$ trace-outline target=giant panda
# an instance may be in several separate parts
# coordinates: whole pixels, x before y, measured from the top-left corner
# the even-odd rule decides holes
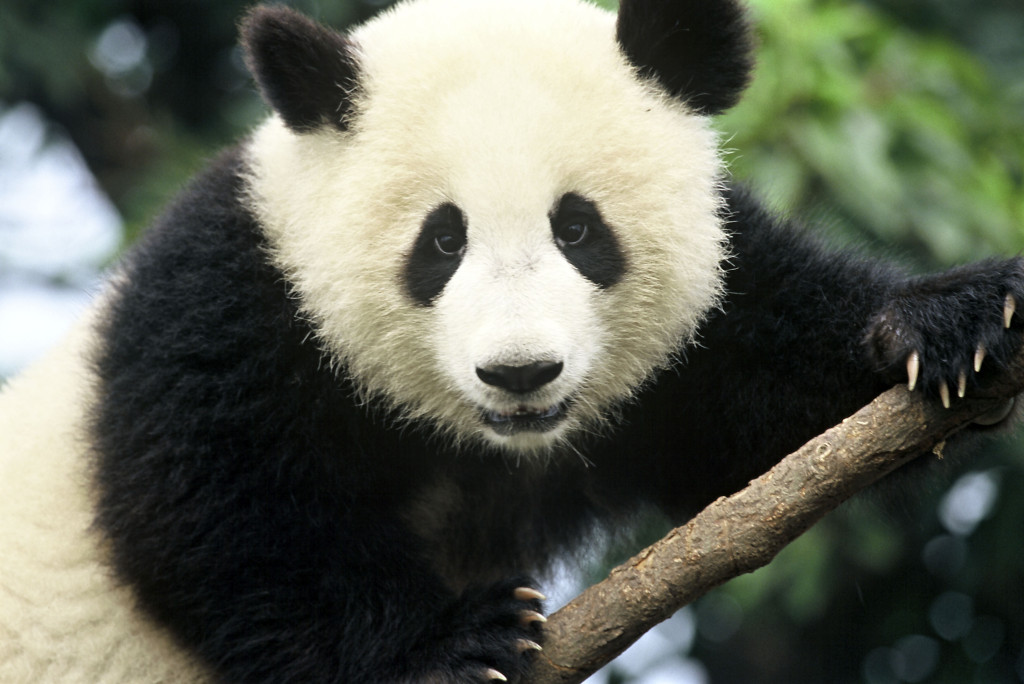
[[[4,388],[0,400],[0,680],[6,682],[523,682],[543,641],[542,597],[537,580],[551,563],[604,531],[621,532],[645,509],[683,520],[716,497],[734,491],[796,447],[895,384],[904,381],[948,405],[1000,370],[1020,344],[1024,261],[992,260],[925,277],[908,277],[893,266],[823,248],[794,223],[770,212],[724,171],[711,118],[737,101],[751,70],[751,39],[737,0],[624,0],[617,16],[579,0],[411,0],[342,35],[283,7],[255,8],[240,26],[246,60],[273,114],[250,136],[212,161],[173,202],[111,276],[109,286],[63,345]]]

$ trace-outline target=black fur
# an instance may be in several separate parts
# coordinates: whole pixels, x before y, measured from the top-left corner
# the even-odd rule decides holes
[[[430,306],[459,267],[466,246],[467,230],[463,213],[457,206],[446,202],[434,210],[427,216],[411,252],[407,257],[402,280],[409,294],[419,305]]]
[[[743,7],[738,0],[623,0],[620,7],[617,28],[618,41],[629,60],[645,74],[654,77],[671,94],[686,100],[695,111],[707,114],[718,114],[735,105],[748,82],[753,66],[753,39]]]
[[[951,391],[955,391],[960,371],[966,376],[968,393],[976,387],[978,378],[973,371],[973,356],[979,345],[986,351],[986,359],[994,360],[996,367],[1005,367],[1015,347],[1007,343],[1007,336],[1003,328],[1003,309],[992,301],[999,293],[1010,294],[1020,304],[1022,292],[1015,284],[1020,276],[1020,263],[1016,260],[990,259],[985,261],[952,269],[941,275],[913,279],[875,315],[866,341],[878,368],[897,375],[906,372],[906,358],[915,350],[919,353],[921,366],[919,383],[934,390],[944,381]],[[959,334],[964,330],[979,331],[972,339]],[[930,339],[922,338],[926,331]]]
[[[1024,267],[1019,260],[989,262],[930,277],[907,280],[889,267],[822,250],[792,227],[763,212],[742,190],[730,191],[734,251],[727,304],[702,328],[701,345],[642,394],[610,437],[577,445],[592,467],[570,451],[544,466],[450,453],[417,430],[397,431],[358,404],[343,373],[335,376],[294,307],[282,275],[267,263],[260,231],[238,201],[240,158],[229,153],[191,185],[135,251],[102,332],[106,343],[96,363],[101,381],[94,423],[100,503],[98,525],[109,538],[118,575],[135,588],[142,605],[228,682],[291,682],[479,681],[483,667],[494,667],[514,681],[525,681],[530,652],[518,653],[517,638],[541,639],[537,626],[520,625],[519,613],[540,606],[512,595],[556,555],[580,542],[595,522],[620,525],[634,512],[652,503],[680,520],[718,496],[737,489],[789,451],[905,377],[898,361],[910,340],[930,362],[923,383],[934,394],[936,378],[953,378],[978,339],[987,341],[992,373],[1016,346],[1020,321],[1005,335],[998,311],[1007,292],[1024,300]],[[433,519],[439,533],[425,536],[412,517],[416,511]],[[884,332],[893,311],[903,316],[899,337]],[[426,512],[412,504],[444,493]]]
[[[328,124],[342,131],[347,128],[353,94],[358,86],[358,67],[353,48],[346,37],[311,20],[299,13],[286,7],[256,7],[243,19],[240,29],[247,67],[256,79],[265,100],[276,110],[291,129],[300,133],[310,132]]]
[[[495,588],[470,588],[457,595],[426,565],[426,548],[411,537],[401,514],[418,491],[444,470],[455,470],[450,455],[431,453],[418,439],[401,437],[357,408],[346,380],[331,373],[289,297],[281,275],[266,263],[263,241],[250,215],[239,206],[239,158],[229,153],[192,184],[135,250],[123,287],[102,332],[108,341],[96,363],[103,385],[95,416],[99,525],[112,541],[116,570],[135,589],[143,606],[229,682],[387,682],[431,674],[443,681],[466,681],[484,662],[514,677],[528,664],[515,650],[515,638],[539,638],[536,627],[518,627],[518,614],[540,604],[512,599],[512,589],[530,582],[508,578]]]
[[[557,244],[569,262],[586,278],[602,288],[611,287],[620,281],[626,269],[626,260],[613,233],[605,224],[597,207],[589,200],[574,193],[568,193],[562,197],[550,217],[553,235]]]

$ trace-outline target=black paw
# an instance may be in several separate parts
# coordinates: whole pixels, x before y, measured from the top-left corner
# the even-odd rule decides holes
[[[989,260],[953,269],[944,273],[911,280],[897,289],[868,326],[867,343],[878,369],[895,381],[905,379],[910,390],[919,389],[937,398],[947,407],[970,392],[985,375],[1003,370],[1021,344],[1024,327],[1024,258]]]
[[[449,683],[527,682],[533,658],[540,649],[543,641],[542,625],[546,620],[541,612],[544,596],[532,587],[532,582],[525,578],[518,578],[487,587],[470,588],[445,612],[438,624],[439,632],[434,633],[424,658],[434,661],[425,680]]]

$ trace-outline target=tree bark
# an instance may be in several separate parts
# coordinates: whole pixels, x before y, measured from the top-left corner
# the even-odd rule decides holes
[[[651,628],[697,598],[734,577],[765,565],[783,548],[849,497],[916,457],[930,452],[940,457],[946,439],[978,417],[996,409],[1024,390],[1024,351],[1013,360],[1008,371],[968,399],[955,400],[951,409],[944,409],[939,402],[897,386],[881,395],[874,402],[808,443],[734,495],[717,500],[691,520],[611,572],[607,579],[589,588],[548,619],[545,647],[537,659],[533,681],[537,684],[578,683],[610,661]]]

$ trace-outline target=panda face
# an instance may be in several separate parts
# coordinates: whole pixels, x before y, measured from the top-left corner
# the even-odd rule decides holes
[[[434,331],[438,365],[465,399],[477,407],[483,435],[495,443],[517,447],[541,446],[558,437],[572,424],[573,404],[601,358],[606,336],[597,310],[602,289],[614,286],[626,273],[625,257],[594,204],[574,193],[566,193],[547,211],[527,217],[480,216],[479,225],[468,225],[465,214],[448,202],[429,214],[406,264],[405,277],[410,294],[422,306],[436,309]]]
[[[490,444],[512,452],[542,452],[580,432],[600,429],[617,407],[685,345],[720,294],[725,233],[721,225],[717,141],[706,120],[637,75],[616,42],[614,16],[574,0],[419,0],[379,17],[351,35],[360,65],[348,126],[297,132],[274,116],[255,135],[249,147],[249,202],[265,231],[275,262],[284,272],[326,351],[356,382],[366,402],[383,402],[411,421],[428,424],[456,443]]]

